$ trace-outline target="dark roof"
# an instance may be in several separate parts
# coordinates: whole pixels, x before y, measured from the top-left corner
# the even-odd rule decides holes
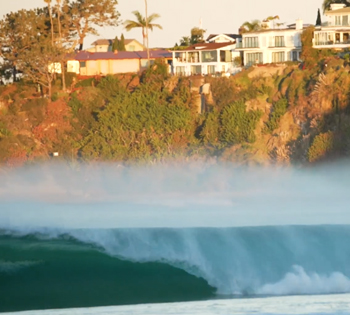
[[[79,61],[94,60],[110,60],[133,59],[147,59],[147,51],[137,51],[133,52],[125,51],[121,51],[116,53],[112,52],[95,52],[80,51],[72,58]],[[150,50],[150,59],[167,58],[172,58],[172,54],[166,50]]]
[[[223,43],[202,43],[196,44],[191,46],[186,49],[180,51],[199,51],[210,50],[214,50],[219,49],[224,47],[233,45],[235,43],[230,42],[227,42]]]
[[[224,35],[233,39],[234,40],[238,39],[236,38],[241,38],[241,35],[237,34],[232,34],[222,33],[220,34],[210,34],[208,38],[207,37],[206,41],[210,41],[213,38],[220,35]]]

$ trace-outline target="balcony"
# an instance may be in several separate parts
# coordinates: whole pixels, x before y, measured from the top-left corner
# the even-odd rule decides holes
[[[350,27],[350,23],[348,22],[337,23],[330,22],[326,22],[322,23],[321,28],[325,27],[333,28],[342,27]]]
[[[319,40],[313,42],[313,46],[316,47],[322,46],[326,48],[339,48],[350,47],[350,40],[340,41],[323,41]]]
[[[245,46],[242,42],[238,42],[237,44],[236,42],[236,49],[250,49],[259,48],[259,43],[247,44],[249,45],[245,44]]]

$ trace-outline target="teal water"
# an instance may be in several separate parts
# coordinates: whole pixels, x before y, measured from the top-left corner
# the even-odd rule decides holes
[[[350,226],[278,226],[280,227],[169,229],[49,230],[32,229],[28,230],[0,230],[0,312],[25,310],[82,307],[202,300],[225,296],[248,297],[279,295],[348,293],[350,289]]]

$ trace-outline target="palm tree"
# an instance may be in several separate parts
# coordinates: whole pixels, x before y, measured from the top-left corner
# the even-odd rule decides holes
[[[240,28],[240,33],[245,33],[250,32],[257,31],[261,29],[261,22],[258,20],[254,20],[250,22],[248,22],[248,21],[242,24],[242,26]]]
[[[331,4],[335,3],[339,3],[346,4],[348,6],[350,5],[348,1],[346,0],[324,0],[323,2],[322,9],[323,7],[323,12],[324,12],[329,9]]]
[[[148,44],[147,29],[149,29],[153,32],[153,28],[163,29],[161,25],[152,23],[154,20],[160,17],[160,15],[155,13],[150,15],[147,19],[141,15],[142,14],[138,11],[131,12],[135,15],[136,19],[135,21],[131,20],[127,20],[124,22],[124,26],[127,32],[135,28],[141,28],[142,30],[143,41],[143,45],[146,46],[146,39]]]

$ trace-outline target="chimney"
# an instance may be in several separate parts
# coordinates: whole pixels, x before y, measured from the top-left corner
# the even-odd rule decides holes
[[[333,3],[330,5],[330,9],[331,11],[336,10],[342,9],[346,7],[346,4],[338,3]]]
[[[114,54],[118,54],[118,50],[114,50]]]
[[[301,19],[297,19],[296,22],[296,30],[303,30],[303,20]]]

